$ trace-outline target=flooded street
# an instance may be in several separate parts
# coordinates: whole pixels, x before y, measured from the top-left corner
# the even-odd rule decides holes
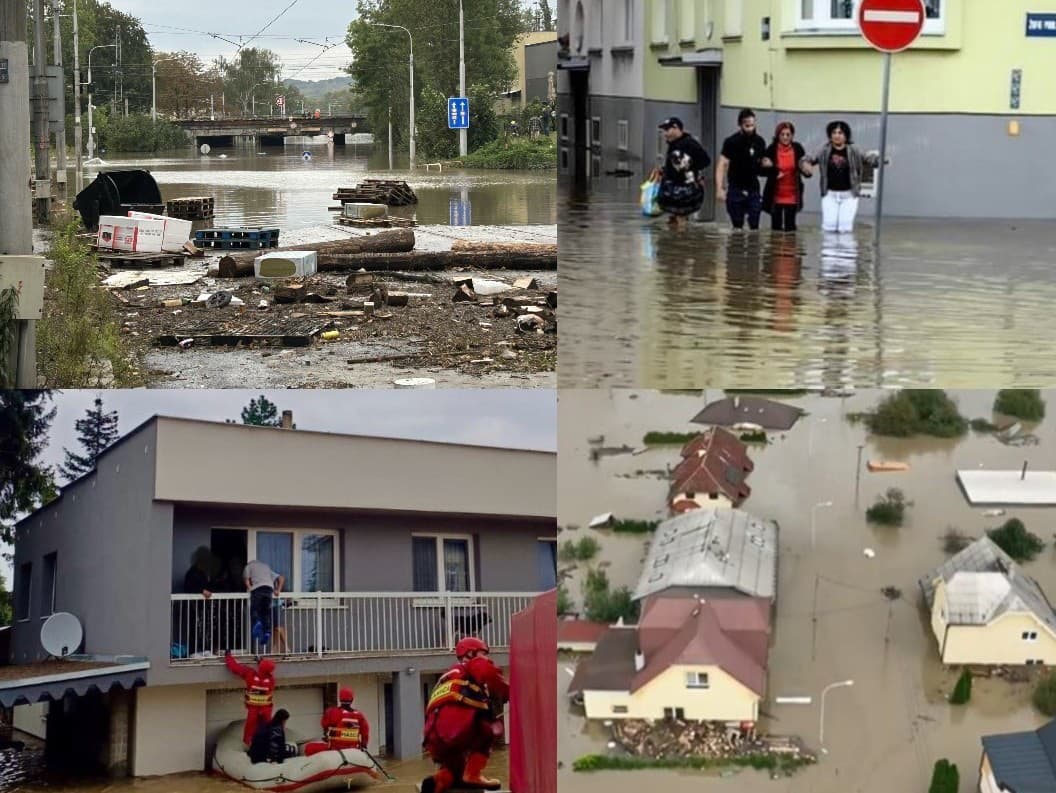
[[[976,789],[982,735],[1037,728],[1045,721],[1030,707],[1031,684],[976,678],[971,703],[959,709],[945,703],[956,676],[942,668],[915,580],[946,559],[941,537],[952,525],[973,538],[1014,516],[1048,543],[1036,560],[1023,566],[1052,598],[1056,590],[1052,511],[1041,508],[1009,508],[1006,517],[987,517],[967,503],[954,477],[957,468],[1020,468],[1026,459],[1034,470],[1052,468],[1056,435],[1051,418],[1034,429],[1041,444],[1020,448],[1005,446],[992,436],[972,433],[958,440],[872,438],[845,415],[873,408],[884,394],[873,390],[845,398],[804,397],[784,400],[808,411],[788,433],[772,433],[769,447],[748,446],[756,470],[746,479],[753,492],[741,509],[779,523],[779,585],[762,728],[774,734],[800,735],[812,749],[819,749],[819,694],[831,682],[854,679],[853,687],[833,690],[826,702],[826,747],[830,753],[792,778],[773,781],[764,773],[742,772],[731,779],[709,778],[709,788],[748,793],[774,790],[819,793],[883,793],[926,789],[935,760],[945,757],[959,765],[962,793]],[[693,431],[689,419],[720,392],[692,395],[641,391],[565,390],[560,400],[558,520],[565,538],[594,535],[603,547],[595,563],[606,564],[611,585],[635,587],[647,545],[645,538],[584,529],[592,516],[612,510],[618,518],[656,519],[664,516],[667,482],[647,472],[665,470],[679,460],[679,446],[655,447],[644,453],[590,459],[588,438],[603,435],[605,447],[641,447],[646,431]],[[570,763],[583,753],[605,751],[604,740],[584,734],[583,721],[560,702],[560,789],[569,793],[630,793],[653,787],[676,793],[700,790],[701,774],[650,771],[573,774]],[[863,513],[888,487],[900,487],[912,503],[902,528],[870,527]],[[993,391],[950,392],[967,418],[992,418]],[[912,469],[905,473],[869,473],[864,466],[869,459],[906,461]],[[777,705],[777,696],[813,696],[812,705]],[[559,663],[559,691],[567,688],[572,659]],[[565,583],[574,600],[580,599],[580,570]],[[902,590],[900,598],[890,602],[879,590],[890,585]],[[859,445],[863,445],[859,493],[855,476]],[[1052,410],[1056,392],[1042,392]],[[811,537],[811,510],[816,514],[814,543]],[[875,549],[875,559],[862,554],[865,548]]]
[[[561,387],[786,387],[932,385],[971,387],[978,384],[1040,385],[1056,377],[1056,361],[1033,340],[1056,333],[1056,321],[1050,307],[1056,298],[1056,223],[885,219],[882,253],[873,252],[871,227],[860,222],[854,236],[822,234],[818,215],[802,215],[797,235],[772,235],[765,214],[762,232],[733,232],[721,210],[716,223],[691,223],[687,233],[668,231],[665,220],[641,217],[636,182],[609,179],[590,196],[563,196],[559,233],[566,342],[558,371]],[[873,201],[864,201],[858,220],[872,221]]]

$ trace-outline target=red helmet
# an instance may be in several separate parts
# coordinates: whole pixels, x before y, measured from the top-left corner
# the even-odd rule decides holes
[[[351,703],[354,699],[354,691],[350,688],[347,687],[340,689],[338,698],[340,703]]]
[[[490,654],[490,649],[486,642],[476,637],[465,637],[458,642],[455,649],[455,656],[460,659],[466,656],[472,651],[484,652]]]
[[[275,664],[271,659],[265,658],[258,663],[258,670],[261,675],[270,675],[274,672]]]

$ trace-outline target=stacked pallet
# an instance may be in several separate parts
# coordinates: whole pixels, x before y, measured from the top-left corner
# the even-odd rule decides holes
[[[279,247],[279,229],[245,228],[226,228],[224,229],[206,229],[196,231],[194,243],[198,248],[209,249],[254,250],[273,248]]]
[[[212,218],[214,214],[214,197],[182,197],[166,201],[166,211],[170,217],[187,220],[204,219]]]
[[[353,227],[368,228],[411,228],[416,226],[417,222],[412,219],[391,216],[371,218],[360,218],[337,216],[336,221],[341,225]]]
[[[391,180],[365,180],[355,188],[338,188],[337,192],[333,195],[333,199],[346,203],[378,203],[390,206],[404,206],[418,203],[417,196],[405,181]]]

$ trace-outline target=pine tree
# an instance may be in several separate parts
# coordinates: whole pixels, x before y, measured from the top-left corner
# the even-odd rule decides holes
[[[47,434],[55,412],[54,408],[48,410],[45,403],[52,397],[48,391],[21,390],[0,390],[0,539],[8,543],[13,542],[13,522],[24,514],[54,499],[56,495],[53,473],[50,467],[36,462],[47,444]]]
[[[241,418],[243,424],[261,426],[277,427],[281,425],[281,420],[278,415],[278,407],[262,394],[259,398],[251,400],[248,406],[242,409]]]
[[[80,456],[65,448],[66,461],[59,469],[69,482],[94,469],[101,453],[111,445],[118,436],[118,416],[117,411],[104,412],[102,397],[96,397],[93,408],[87,409],[85,418],[77,420],[75,424],[81,445],[86,453]]]
[[[961,674],[949,699],[950,703],[956,705],[966,704],[970,700],[972,684],[972,677],[971,673],[968,669],[964,669]]]

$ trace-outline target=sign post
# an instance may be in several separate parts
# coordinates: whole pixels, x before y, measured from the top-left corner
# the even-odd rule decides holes
[[[468,98],[462,97],[450,97],[448,100],[448,110],[447,117],[449,129],[456,129],[460,130],[469,128],[469,102]]]
[[[887,133],[891,63],[892,54],[908,48],[920,36],[925,20],[925,9],[923,0],[861,0],[858,13],[858,26],[863,36],[870,45],[884,54],[880,135],[880,161],[878,168],[873,244],[878,247],[880,237],[886,155]]]

